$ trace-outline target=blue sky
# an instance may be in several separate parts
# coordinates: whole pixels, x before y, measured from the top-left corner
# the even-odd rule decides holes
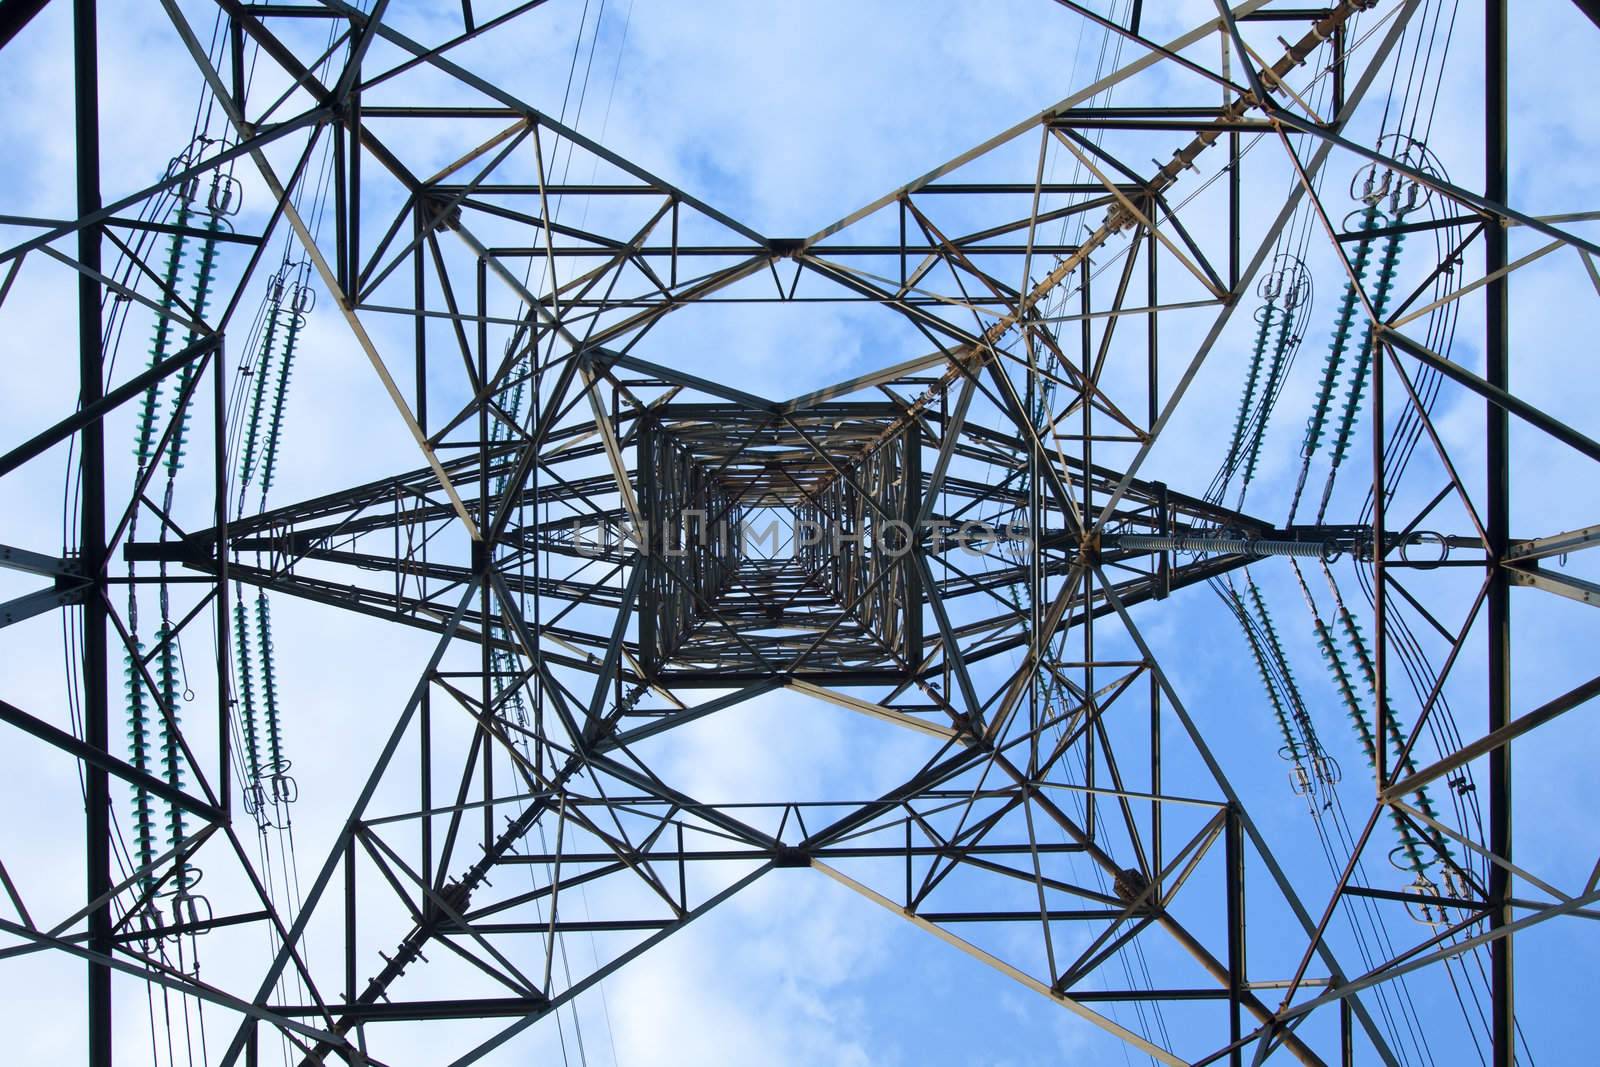
[[[1055,4],[702,4],[687,14],[658,0],[609,0],[578,129],[765,234],[807,234],[1078,89],[1095,65],[1101,38]],[[810,871],[777,871],[579,1002],[590,1063],[1122,1063],[1121,1048],[1054,1005]],[[329,629],[327,612],[279,597],[279,644],[291,741],[304,800],[295,811],[303,869],[319,861],[432,640],[352,617]],[[1211,594],[1194,588],[1137,619],[1268,839],[1319,910],[1328,884],[1301,801],[1289,794],[1269,714],[1237,629]],[[864,781],[888,780],[916,748],[836,709],[786,695],[672,734],[657,756],[697,796],[856,794]],[[702,308],[671,317],[651,341],[652,357],[768,395],[784,396],[924,352],[903,325],[878,309],[805,306],[764,313]],[[1583,102],[1593,28],[1568,3],[1518,5],[1513,43],[1513,202],[1531,212],[1587,211],[1600,129]],[[417,465],[416,451],[339,318],[326,303],[308,322],[278,503]],[[199,80],[153,8],[104,12],[106,189],[133,189],[155,177],[185,135]],[[6,54],[0,77],[13,151],[0,164],[9,213],[65,217],[71,207],[70,99],[45,94],[69,78],[65,4],[54,4]],[[1578,258],[1566,248],[1516,275],[1515,388],[1580,428],[1592,427],[1596,393],[1587,352],[1597,298]],[[1518,856],[1533,869],[1583,881],[1596,846],[1579,819],[1594,750],[1579,712],[1519,742]],[[71,407],[73,305],[62,267],[30,259],[0,315],[5,358],[29,361],[0,399],[7,440],[18,440]],[[0,803],[38,813],[0,828],[0,854],[30,900],[78,892],[77,789],[70,761],[29,759],[18,746],[1,757]],[[1568,1015],[1600,948],[1584,920],[1551,923],[1519,940],[1523,1018],[1537,1062],[1570,1062],[1584,1037]],[[1235,405],[1251,324],[1242,313],[1199,376],[1144,473],[1198,493],[1221,457],[1215,426]],[[517,29],[462,51],[459,61],[548,112],[558,112],[583,3],[556,0]],[[1592,627],[1585,608],[1526,591],[1516,600],[1518,704],[1522,711],[1588,677]],[[1518,429],[1515,536],[1535,536],[1593,522],[1592,495],[1561,489],[1592,484],[1592,471],[1559,446]],[[1316,241],[1318,298],[1305,348],[1275,424],[1256,502],[1279,519],[1339,283],[1338,268]],[[31,1062],[71,1061],[77,1029],[32,1022],[78,997],[79,964],[36,957],[1,971],[7,1015]],[[1351,812],[1370,791],[1286,571],[1254,568],[1284,626],[1324,736],[1338,748]],[[1478,184],[1476,6],[1465,4],[1433,144],[1461,185]],[[51,455],[0,484],[3,542],[43,548],[59,542],[61,456]],[[57,621],[47,616],[4,633],[16,702],[62,719]],[[1447,394],[1438,415],[1442,436],[1473,472],[1481,463],[1481,406]],[[1416,986],[1449,1062],[1472,1062],[1450,1035],[1459,1014],[1438,982]],[[1466,661],[1451,693],[1466,737],[1481,732],[1480,664]],[[1205,0],[1146,11],[1148,33],[1163,40],[1215,13]],[[538,1026],[491,1063],[547,1061],[572,1034]],[[435,1063],[458,1034],[408,1033],[401,1062]],[[1477,367],[1481,304],[1465,301],[1455,359]],[[1134,83],[1118,102],[1196,90],[1160,73]],[[1211,313],[1170,325],[1174,372]],[[419,4],[397,4],[397,24],[421,31],[445,16]],[[368,323],[384,351],[404,353],[406,331],[383,320]],[[124,984],[117,1011],[136,1024],[146,1008],[141,985]],[[130,1063],[149,1058],[148,1037],[132,1026],[124,1050]],[[374,951],[393,942],[378,913],[366,935]],[[434,153],[447,158],[460,133],[440,130]],[[1329,166],[1335,188],[1354,166],[1336,154]],[[1439,585],[1439,604],[1459,604],[1461,587]],[[229,974],[236,961],[206,959],[207,973]],[[254,187],[245,218],[258,218],[264,198]],[[1513,258],[1539,242],[1514,232]],[[1246,217],[1263,226],[1271,192]],[[0,597],[27,590],[1,573]],[[125,343],[128,359],[143,359],[141,336]]]

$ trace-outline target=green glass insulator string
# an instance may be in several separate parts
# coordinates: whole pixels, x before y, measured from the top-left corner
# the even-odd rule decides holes
[[[1318,524],[1324,520],[1339,467],[1348,454],[1353,431],[1364,397],[1367,381],[1373,365],[1376,330],[1374,322],[1369,319],[1353,364],[1345,401],[1341,409],[1332,440],[1329,471],[1317,516]],[[1370,298],[1373,312],[1381,317],[1387,308],[1393,290],[1404,234],[1390,234],[1385,241],[1374,286]]]
[[[1284,683],[1285,690],[1295,722],[1299,725],[1308,752],[1315,767],[1323,758],[1323,752],[1313,724],[1305,709],[1305,704],[1274,623],[1259,588],[1247,571],[1246,576],[1246,588],[1263,634],[1266,648],[1270,652]]]
[[[249,614],[241,597],[236,597],[234,604],[234,630],[239,700],[247,768],[252,785],[261,778],[260,741],[260,726],[255,698],[254,677],[249,630]]]
[[[264,509],[267,495],[273,483],[288,393],[288,388],[301,329],[304,323],[304,316],[291,306],[287,311],[288,320],[285,325],[281,358],[279,361],[272,409],[261,460],[261,502]]]
[[[1344,603],[1330,570],[1324,564],[1324,570],[1335,600],[1335,614],[1375,704],[1384,708],[1384,734],[1400,770],[1408,775],[1416,772],[1414,757],[1405,752],[1405,741],[1403,725],[1386,692],[1379,692],[1375,663],[1360,627]],[[1426,787],[1422,787],[1413,795],[1419,809],[1427,818],[1438,820]],[[1435,845],[1447,859],[1452,855],[1442,834],[1435,831],[1429,835]]]
[[[129,650],[125,652],[125,682],[127,697],[128,739],[132,766],[143,773],[151,773],[151,724],[143,668],[144,645],[138,636],[138,610],[136,586],[130,581],[128,599]],[[176,230],[170,239],[150,351],[150,367],[156,367],[168,357],[172,334],[173,316],[177,314],[177,291],[181,283],[186,247],[185,229],[189,216],[189,203],[179,196],[173,220]],[[136,858],[140,867],[148,869],[140,884],[146,892],[154,886],[154,874],[148,871],[155,859],[156,824],[151,794],[144,787],[132,786]],[[150,467],[156,440],[156,417],[161,398],[160,382],[152,384],[142,397],[133,453],[140,477]],[[139,509],[135,509],[129,520],[129,541],[136,540]],[[132,578],[135,564],[129,562],[129,574]]]
[[[1224,587],[1226,599],[1242,629],[1284,741],[1283,754],[1298,768],[1303,768],[1303,753],[1298,740],[1294,736],[1290,720],[1268,662],[1266,652],[1252,625],[1243,601],[1236,589],[1231,584]]]
[[[159,650],[156,657],[158,694],[164,709],[161,727],[163,772],[169,785],[182,789],[183,777],[179,716],[181,689],[177,659],[178,634],[171,621],[165,561],[160,565],[160,607]],[[172,429],[165,464],[167,476],[163,508],[171,514],[177,472],[182,469],[189,415],[186,394],[196,372],[193,361],[181,369],[171,408]],[[214,213],[208,217],[196,269],[190,305],[196,322],[202,322],[210,296],[221,219]],[[183,809],[169,802],[167,823],[171,848],[181,849],[187,833]],[[187,865],[180,854],[176,861],[176,886],[180,893],[188,886]],[[191,328],[184,343],[192,344],[199,339],[199,329]],[[163,523],[161,539],[167,538],[167,527]]]
[[[1373,237],[1365,236],[1356,242],[1355,254],[1350,264],[1351,277],[1347,281],[1339,303],[1332,339],[1302,445],[1302,465],[1290,510],[1291,519],[1297,509],[1312,459],[1319,448],[1355,325],[1355,317],[1359,299],[1359,283],[1365,278],[1373,249]],[[1381,213],[1374,202],[1362,208],[1357,231],[1364,233],[1377,229],[1381,222]]]
[[[1280,316],[1274,300],[1268,300],[1256,313],[1258,327],[1230,442],[1226,455],[1221,484],[1224,488],[1238,468],[1242,452],[1245,446],[1245,432],[1256,404],[1256,393],[1274,322]],[[1219,488],[1219,496],[1223,489]]]
[[[185,254],[185,236],[178,231],[171,236],[160,298],[161,313],[157,315],[150,355],[150,366],[155,367],[167,358],[172,330],[172,316],[177,314],[176,292],[180,284]],[[147,389],[141,404],[139,426],[134,452],[140,473],[148,467],[156,437],[155,426],[161,391],[158,381]],[[188,225],[189,204],[180,198],[174,218],[174,226],[181,230]]]
[[[286,766],[283,755],[282,730],[279,705],[269,601],[266,592],[258,591],[255,607],[258,645],[261,668],[263,718],[267,751],[266,769],[274,779],[281,776]]]
[[[1270,413],[1284,374],[1289,356],[1298,342],[1295,336],[1296,308],[1290,305],[1285,307],[1279,322],[1266,381],[1262,392],[1259,412],[1246,450],[1238,504],[1242,506],[1245,493],[1254,478]]]
[[[141,773],[151,774],[151,737],[142,666],[144,645],[134,637],[130,649],[125,652],[125,675],[128,698],[128,740],[132,766]],[[156,833],[154,809],[150,792],[141,786],[133,786],[133,798],[135,849],[136,863],[147,871],[140,879],[141,890],[147,892],[154,886],[154,875],[149,869],[154,862]]]
[[[1313,628],[1319,650],[1327,665],[1369,765],[1376,771],[1378,763],[1377,741],[1366,709],[1362,704],[1349,670],[1329,627],[1323,620],[1299,569],[1296,565],[1295,572],[1312,618]],[[1409,825],[1396,809],[1389,808],[1407,867],[1418,875],[1422,875],[1426,868],[1418,842]]]
[[[303,285],[289,287],[287,265],[272,282],[265,305],[261,348],[256,368],[240,471],[240,506],[242,511],[249,484],[259,475],[261,508],[265,508],[267,496],[274,481],[295,354],[305,319],[299,306]],[[240,711],[253,789],[270,779],[273,802],[292,800],[285,782],[288,763],[284,756],[283,731],[269,601],[264,590],[258,593],[254,606],[255,660],[252,664],[251,615],[240,598],[235,605],[235,644],[241,703]],[[259,668],[260,700],[257,704],[253,678]],[[275,343],[282,339],[274,364]],[[265,405],[271,396],[270,414]]]
[[[214,268],[218,243],[217,236],[222,224],[219,216],[213,214],[207,217],[206,235],[202,242],[194,284],[191,306],[196,323],[203,322],[211,294]],[[166,461],[169,481],[169,497],[171,489],[171,480],[182,466],[190,412],[184,396],[196,372],[196,363],[192,360],[180,370],[176,390],[173,398],[171,416],[175,423]],[[190,346],[201,338],[198,329],[190,328],[185,344]]]
[[[266,399],[273,370],[281,306],[281,279],[275,278],[265,304],[262,338],[254,368],[250,391],[251,398],[246,424],[239,467],[240,507],[242,512],[245,494],[253,480],[257,466]]]
[[[247,494],[256,473],[267,398],[273,373],[279,326],[283,280],[281,274],[271,280],[264,306],[262,333],[250,387],[250,399],[239,467],[239,509],[243,511]],[[262,778],[261,747],[262,726],[255,696],[255,676],[250,629],[250,614],[244,603],[241,589],[236,586],[234,609],[234,642],[239,714],[243,736],[247,778],[246,788],[253,801],[257,820],[263,819],[260,784]]]
[[[164,619],[158,631],[157,673],[158,695],[164,709],[160,728],[162,777],[173,789],[182,789],[184,785],[183,756],[181,743],[180,688],[176,644],[176,631]],[[186,838],[186,822],[183,810],[177,804],[168,804],[168,845],[176,851],[182,848]],[[176,886],[181,889],[185,884],[186,864],[180,854],[176,860]]]

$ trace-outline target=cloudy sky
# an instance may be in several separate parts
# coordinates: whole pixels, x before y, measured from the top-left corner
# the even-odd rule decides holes
[[[576,44],[579,80],[565,109],[569,124],[764,234],[807,235],[1082,87],[1102,61],[1102,35],[1053,3],[667,3],[662,0],[555,0],[509,29],[461,51],[458,61],[550,114],[560,113]],[[777,871],[579,1000],[586,1060],[628,1065],[1122,1062],[1129,1053],[1053,1004],[810,871]],[[288,737],[303,799],[294,811],[302,876],[319,864],[434,641],[410,632],[281,598],[274,605]],[[836,709],[787,697],[765,699],[673,734],[654,764],[688,792],[706,799],[856,796],[887,784],[921,749]],[[1328,882],[1302,802],[1289,794],[1269,714],[1236,627],[1215,597],[1198,588],[1139,618],[1152,645],[1266,834],[1320,909]],[[786,396],[924,352],[880,309],[807,306],[771,314],[735,308],[669,318],[648,355],[766,395]],[[1565,1],[1517,5],[1513,53],[1513,203],[1532,214],[1590,209],[1600,124],[1584,103],[1594,29]],[[416,449],[340,318],[326,300],[309,319],[274,500],[279,504],[418,465]],[[103,12],[101,74],[107,197],[148,184],[186,139],[201,82],[155,4]],[[7,214],[63,218],[72,214],[69,5],[55,3],[0,58]],[[1574,426],[1593,427],[1595,290],[1577,256],[1565,248],[1516,275],[1515,388]],[[5,441],[16,443],[71,409],[75,392],[73,291],[65,267],[31,256],[0,311],[0,354],[14,369],[0,398]],[[13,742],[0,751],[0,804],[21,816],[0,820],[0,856],[28,902],[73,901],[81,888],[81,807],[73,763]],[[1586,799],[1595,747],[1572,716],[1519,743],[1518,857],[1532,869],[1581,884],[1594,860],[1595,837],[1573,814]],[[1582,1037],[1567,1014],[1600,949],[1589,923],[1576,920],[1519,938],[1520,1007],[1535,1061],[1570,1062]],[[1143,474],[1200,493],[1221,456],[1217,421],[1231,418],[1253,326],[1242,313],[1199,376]],[[0,987],[19,1062],[74,1062],[81,1054],[81,964],[40,955],[5,963]],[[1516,601],[1518,712],[1587,678],[1593,625],[1585,608],[1526,592]],[[1593,522],[1592,471],[1555,443],[1518,430],[1514,535],[1535,536]],[[1305,347],[1270,435],[1257,503],[1278,520],[1297,471],[1298,441],[1342,280],[1325,247],[1315,253],[1318,295]],[[1459,184],[1479,183],[1479,7],[1463,3],[1431,144]],[[1345,768],[1349,810],[1361,812],[1371,784],[1317,656],[1288,572],[1254,568],[1292,642],[1291,655]],[[49,615],[5,630],[6,699],[65,726],[59,618]],[[0,481],[0,542],[49,551],[60,544],[63,449]],[[1482,405],[1445,394],[1439,431],[1471,480],[1481,468]],[[124,1062],[168,1062],[166,1047],[151,1048],[143,983],[117,984]],[[571,1015],[531,1030],[490,1062],[578,1061]],[[1415,989],[1447,1062],[1471,1062],[1448,985]],[[436,1063],[486,1027],[411,1032],[393,1062]],[[1164,40],[1215,14],[1208,0],[1186,0],[1145,11],[1148,35]],[[1452,699],[1465,737],[1481,733],[1480,663],[1469,656]],[[396,1],[396,24],[426,40],[455,13],[452,5]],[[1455,359],[1480,367],[1481,304],[1464,301]],[[375,910],[362,938],[371,970],[404,921]],[[1194,92],[1193,83],[1157,71],[1117,102]],[[259,972],[259,963],[212,950],[202,961],[208,978]],[[379,348],[404,353],[406,330],[373,316]],[[585,971],[608,947],[572,938],[571,967]],[[1336,155],[1329,165],[1335,210],[1354,160]],[[110,434],[114,478],[132,479],[120,429]],[[1172,328],[1175,346],[1198,337],[1212,314]],[[455,130],[409,150],[448,158]],[[28,580],[0,571],[0,599],[32,590]],[[1267,195],[1247,213],[1257,233],[1277,205]],[[210,1056],[232,1021],[208,1011]],[[448,980],[417,975],[412,991],[448,994]],[[145,336],[129,334],[121,358],[143,361]],[[183,5],[203,33],[212,25],[204,4]],[[256,184],[240,226],[265,209]],[[1460,583],[1433,592],[1459,612]],[[214,651],[197,640],[185,653],[202,665]],[[1513,257],[1540,243],[1514,232]],[[8,246],[33,231],[2,226]]]

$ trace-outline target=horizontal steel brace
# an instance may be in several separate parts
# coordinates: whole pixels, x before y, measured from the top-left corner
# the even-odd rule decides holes
[[[0,604],[0,627],[4,627],[61,607],[82,602],[87,592],[92,589],[92,584],[86,581],[79,581],[71,584],[59,583],[54,587],[26,594]]]
[[[1506,560],[1530,561],[1580,550],[1600,543],[1600,525],[1593,525],[1580,529],[1556,534],[1541,538],[1516,541],[1511,544],[1506,553]]]
[[[1535,565],[1524,566],[1507,564],[1510,581],[1515,585],[1542,589],[1592,606],[1600,606],[1600,583],[1570,575],[1547,571]]]
[[[51,577],[78,577],[84,572],[76,559],[65,559],[7,545],[0,544],[0,567]]]
[[[339,1008],[340,1019],[349,1023],[521,1017],[546,1010],[549,1002],[542,998],[509,997],[495,998],[395,1002],[348,1005]],[[324,1016],[326,1009],[313,1005],[269,1006],[273,1014],[288,1018],[307,1016]]]

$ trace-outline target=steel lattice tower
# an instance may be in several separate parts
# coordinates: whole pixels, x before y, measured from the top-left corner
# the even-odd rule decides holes
[[[211,1013],[210,1063],[253,1063],[284,1041],[301,1063],[404,1063],[406,1026],[483,1020],[454,1063],[486,1057],[753,882],[792,867],[831,879],[1161,1062],[1409,1062],[1376,1006],[1387,983],[1482,955],[1487,1048],[1498,1066],[1530,1055],[1516,1024],[1514,934],[1547,919],[1593,918],[1599,873],[1564,889],[1514,860],[1512,742],[1595,697],[1600,680],[1534,685],[1511,670],[1513,596],[1600,604],[1600,587],[1554,562],[1594,543],[1596,526],[1560,534],[1512,511],[1516,448],[1556,448],[1568,463],[1600,461],[1594,429],[1518,393],[1511,374],[1513,273],[1552,251],[1595,276],[1589,212],[1540,217],[1508,196],[1507,3],[1476,4],[1485,51],[1451,58],[1482,80],[1481,159],[1455,160],[1386,132],[1385,85],[1433,16],[1421,0],[1238,3],[1170,42],[1147,37],[1140,5],[1044,4],[1040,16],[1085,21],[1128,46],[1120,69],[808,237],[764,235],[477,75],[460,53],[537,27],[543,3],[471,0],[420,23],[377,3],[162,3],[165,27],[192,60],[217,124],[145,189],[103,187],[99,101],[109,86],[94,0],[58,0],[73,11],[76,217],[4,216],[0,301],[33,270],[77,291],[78,403],[0,440],[0,483],[66,460],[76,493],[64,544],[0,545],[0,564],[33,584],[0,606],[0,628],[56,614],[73,649],[58,707],[0,703],[10,745],[58,749],[79,763],[84,785],[85,891],[75,900],[32,899],[4,865],[3,956],[49,949],[85,961],[88,1063],[113,1063],[113,981],[153,981]],[[281,709],[269,608],[281,596],[427,633],[433,645],[403,706],[362,709],[366,747],[347,756],[355,801],[286,904],[247,834],[297,799],[280,727],[311,746],[319,726]],[[780,690],[916,736],[921,754],[887,792],[708,802],[654,766],[653,739]],[[1237,715],[1276,716],[1295,791],[1325,807],[1336,787],[1353,800],[1351,844],[1330,890],[1282,864],[1252,813],[1283,800],[1234,788],[1225,719],[1193,713],[1152,651],[1163,614],[1207,585],[1244,632],[1198,642],[1259,672],[1265,686],[1232,697]],[[809,302],[871,304],[905,342],[857,377],[799,395],[761,396],[727,384],[714,354],[656,344],[655,326],[731,302],[763,308]],[[268,501],[291,374],[304,371],[310,316],[369,368],[375,399],[415,440],[383,473],[307,499]],[[1212,412],[1222,469],[1210,488],[1164,472],[1161,441],[1240,332],[1257,336],[1239,411]],[[1281,445],[1266,435],[1312,313],[1340,309],[1332,346],[1305,346],[1324,378],[1282,499],[1259,487]],[[1354,957],[1340,925],[1358,908],[1417,920],[1373,959]],[[44,0],[0,3],[0,65],[26,47]],[[1183,1004],[1183,1026],[1165,1035],[1112,1018],[1118,1003]],[[1292,671],[1302,644],[1334,671],[1321,715]],[[164,948],[203,935],[228,982],[168,962]],[[1347,712],[1373,766],[1338,765],[1322,745]],[[562,971],[564,937],[608,935],[591,971]],[[1164,74],[1161,105],[1109,105],[1101,94]],[[1110,962],[1148,944],[1152,973],[1132,983]],[[113,364],[122,322],[155,345]],[[1365,881],[1361,859],[1392,855],[1402,874]],[[576,153],[597,176],[573,182],[551,162]],[[603,902],[581,919],[562,902],[586,886]],[[1441,393],[1473,445],[1438,423]],[[415,980],[448,966],[449,997]],[[1474,336],[1449,347],[1460,307]],[[113,443],[138,433],[131,469]]]

